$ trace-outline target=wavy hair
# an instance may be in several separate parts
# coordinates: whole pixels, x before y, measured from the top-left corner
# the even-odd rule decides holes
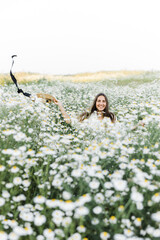
[[[114,124],[115,120],[115,115],[111,112],[109,110],[109,105],[108,100],[105,94],[103,93],[99,93],[95,98],[92,105],[90,109],[90,111],[86,111],[79,116],[79,121],[81,122],[86,119],[90,117],[92,113],[95,113],[93,112],[97,111],[96,103],[99,96],[104,96],[106,102],[106,106],[104,110],[103,111],[103,117],[109,117],[112,123],[113,122]]]

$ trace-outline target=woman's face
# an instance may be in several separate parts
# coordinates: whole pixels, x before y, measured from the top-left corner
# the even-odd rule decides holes
[[[98,112],[99,111],[100,112],[104,110],[107,104],[106,101],[105,97],[102,95],[98,97],[96,103],[96,107]]]

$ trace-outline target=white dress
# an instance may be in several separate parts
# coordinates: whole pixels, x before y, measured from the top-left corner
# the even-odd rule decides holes
[[[105,117],[101,120],[98,119],[97,112],[93,112],[95,113],[92,113],[90,117],[86,119],[82,122],[79,122],[77,118],[72,116],[71,118],[71,122],[72,126],[77,127],[75,128],[79,128],[79,127],[83,129],[88,128],[89,128],[96,131],[102,131],[106,130],[108,126],[113,126],[113,124],[110,119],[109,117]]]

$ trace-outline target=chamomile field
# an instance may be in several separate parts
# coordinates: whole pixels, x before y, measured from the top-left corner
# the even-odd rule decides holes
[[[110,240],[160,240],[160,73],[139,73],[128,76],[123,74],[107,77],[102,74],[98,79],[94,76],[84,81],[73,80],[69,75],[66,79],[39,78],[35,81],[19,82],[20,89],[33,95],[40,92],[51,94],[61,101],[68,114],[76,116],[91,106],[95,96],[102,91],[108,96],[110,110],[116,115],[117,120],[115,124],[110,124],[104,128],[98,127],[93,124],[87,125],[78,122],[73,124],[66,124],[57,106],[53,103],[43,103],[38,99],[33,100],[17,93],[14,83],[9,79],[1,82],[0,93],[0,240]],[[140,121],[144,122],[134,130],[133,129]]]

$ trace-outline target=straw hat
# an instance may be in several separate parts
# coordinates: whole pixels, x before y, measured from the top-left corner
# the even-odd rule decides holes
[[[42,93],[38,93],[36,94],[38,98],[41,98],[45,100],[45,102],[51,103],[52,102],[57,102],[57,99],[51,95],[49,94]]]

